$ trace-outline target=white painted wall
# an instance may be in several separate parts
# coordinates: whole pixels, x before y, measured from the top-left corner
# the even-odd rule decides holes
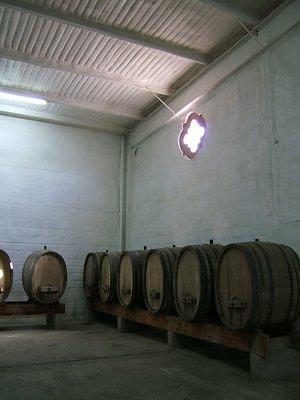
[[[129,157],[127,228],[127,247],[131,249],[140,248],[144,245],[151,247],[205,243],[211,238],[220,243],[227,243],[259,239],[285,243],[300,252],[299,221],[300,210],[299,197],[300,191],[299,184],[300,68],[300,30],[298,24],[265,52],[253,59],[226,79],[203,98],[194,103],[194,110],[203,114],[207,121],[208,129],[203,148],[197,159],[190,161],[182,158],[177,145],[177,139],[183,119],[175,118],[156,129],[166,110],[162,111],[144,123],[132,136]],[[145,140],[143,126],[149,135]],[[195,92],[193,87],[188,89],[189,93]],[[205,82],[205,74],[200,81]],[[138,145],[139,137],[143,139]],[[195,87],[200,85],[196,80]],[[195,100],[189,97],[188,102]],[[149,129],[152,125],[153,134]]]
[[[41,249],[43,245],[60,253],[65,259],[68,269],[68,284],[63,300],[66,304],[67,317],[81,319],[87,311],[82,288],[82,276],[83,262],[87,252],[107,249],[114,250],[118,248],[119,224],[119,184],[120,136],[97,132],[8,117],[0,116],[0,247],[9,253],[15,266],[13,290],[8,300],[23,300],[25,296],[22,285],[21,270],[26,257],[33,251]]]
[[[190,161],[183,159],[177,146],[177,137],[184,117],[170,119],[163,108],[137,127],[129,142],[128,155],[126,233],[126,249],[137,249],[145,246],[154,247],[206,242],[211,238],[220,243],[237,242],[257,238],[287,243],[300,253],[299,224],[299,168],[300,84],[299,17],[299,3],[295,2],[263,30],[259,37],[267,45],[268,39],[277,41],[263,54],[245,64],[245,60],[259,51],[255,42],[247,43],[210,70],[170,102],[176,111],[193,101],[193,110],[203,113],[208,123],[208,130],[203,149],[196,160]],[[0,247],[9,253],[15,265],[14,286],[9,300],[20,300],[25,297],[21,281],[21,269],[27,255],[45,245],[63,255],[68,266],[69,278],[65,297],[68,318],[83,318],[86,310],[82,287],[82,269],[86,252],[106,249],[117,250],[121,242],[120,227],[124,230],[124,214],[120,214],[123,192],[120,197],[120,158],[121,140],[120,136],[26,120],[0,116]],[[224,73],[235,72],[222,81]]]

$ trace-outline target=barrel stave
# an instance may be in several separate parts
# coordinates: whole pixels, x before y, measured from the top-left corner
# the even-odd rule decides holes
[[[249,330],[260,329],[267,331],[275,331],[289,326],[295,322],[300,312],[299,307],[300,285],[299,272],[300,268],[298,257],[294,251],[288,247],[280,244],[265,242],[253,242],[249,243],[232,244],[225,247],[220,257],[218,265],[215,293],[218,312],[223,323],[231,329],[245,329]]]
[[[43,250],[32,253],[26,260],[22,272],[23,287],[30,300],[44,304],[50,304],[59,301],[64,292],[67,281],[67,271],[64,259],[56,252],[49,250]]]
[[[143,264],[145,259],[146,251],[127,251],[122,253],[119,259],[117,270],[117,293],[120,304],[126,307],[132,307],[137,306],[144,307],[142,285],[142,272]]]
[[[142,277],[144,298],[145,304],[148,310],[154,314],[173,314],[175,311],[175,307],[173,295],[173,275],[176,259],[180,249],[172,247],[172,248],[153,249],[148,251],[145,260]]]
[[[10,292],[12,286],[13,280],[13,267],[10,258],[7,253],[3,250],[0,249],[0,303],[4,302],[8,296]]]
[[[108,253],[104,253],[99,265],[98,276],[98,288],[99,298],[101,302],[106,303],[112,303],[117,301],[117,269],[118,261],[120,254],[119,252],[112,252]]]
[[[202,321],[208,317],[216,319],[216,312],[213,292],[214,276],[218,255],[223,247],[219,245],[194,245],[184,247],[178,256],[175,268],[174,279],[174,297],[176,309],[180,317],[189,321]]]
[[[95,301],[99,299],[98,284],[98,275],[99,265],[102,259],[103,253],[96,252],[92,252],[87,254],[84,264],[83,279],[83,288],[87,298]]]

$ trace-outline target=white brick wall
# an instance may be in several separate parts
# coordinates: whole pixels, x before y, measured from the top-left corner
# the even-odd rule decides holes
[[[174,120],[148,138],[136,150],[128,149],[129,163],[127,182],[127,249],[199,243],[207,242],[211,238],[220,243],[257,239],[284,242],[300,253],[299,218],[299,127],[300,81],[299,26],[287,34],[263,55],[257,57],[221,84],[200,103],[195,104],[195,110],[204,114],[208,124],[208,130],[203,149],[197,160],[189,161],[182,158],[177,146],[177,138],[182,120]],[[0,117],[0,247],[10,254],[15,266],[15,278],[10,300],[24,299],[21,278],[21,269],[27,255],[45,245],[57,251],[66,259],[69,275],[68,285],[64,298],[69,318],[83,319],[86,310],[82,287],[82,268],[86,252],[106,249],[117,250],[119,241],[120,137],[19,119]]]
[[[68,284],[63,300],[66,304],[68,318],[82,318],[86,311],[82,287],[82,269],[86,252],[107,249],[116,250],[118,245],[120,136],[66,127],[31,121],[0,116],[0,247],[7,251],[11,257],[15,267],[13,289],[8,300],[20,300],[25,299],[22,283],[21,272],[24,261],[31,252],[42,248],[44,244],[61,254],[65,259],[68,269]]]
[[[127,248],[141,248],[144,244],[150,247],[204,243],[212,238],[221,243],[259,239],[283,242],[291,246],[300,253],[299,217],[300,213],[299,193],[299,172],[300,80],[299,67],[300,59],[299,46],[300,34],[297,26],[262,56],[257,57],[221,84],[200,103],[195,105],[195,111],[202,112],[207,121],[208,129],[203,148],[197,159],[190,161],[182,158],[177,145],[177,139],[182,120],[175,120],[154,133],[138,146],[137,152],[131,149],[129,170]]]

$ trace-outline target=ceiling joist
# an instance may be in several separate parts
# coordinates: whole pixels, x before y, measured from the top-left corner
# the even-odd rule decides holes
[[[245,8],[238,5],[236,1],[232,0],[197,0],[198,2],[205,3],[211,6],[216,8],[234,15],[237,18],[250,24],[254,26],[259,22],[259,20],[258,16],[254,13],[248,10],[246,12]]]
[[[9,93],[15,93],[17,94],[45,99],[46,101],[51,102],[63,104],[69,106],[77,107],[83,109],[104,113],[117,116],[132,120],[139,121],[143,120],[144,116],[141,112],[135,110],[109,104],[97,104],[85,101],[81,99],[77,100],[77,99],[45,93],[40,92],[35,90],[29,90],[6,85],[0,85],[0,89]]]
[[[0,115],[12,117],[43,122],[59,125],[87,129],[94,130],[98,132],[103,131],[101,132],[116,134],[123,134],[126,130],[123,126],[116,125],[112,122],[103,121],[102,120],[100,124],[98,121],[84,120],[73,117],[75,116],[70,116],[55,114],[47,112],[43,112],[35,110],[30,109],[30,110],[20,107],[4,105],[0,104]]]
[[[162,40],[158,38],[147,36],[134,31],[104,24],[100,22],[80,18],[73,14],[67,13],[63,13],[53,8],[47,8],[47,9],[36,4],[29,3],[25,1],[9,0],[1,0],[0,5],[5,7],[14,9],[18,11],[25,12],[41,17],[46,18],[77,28],[86,30],[100,34],[109,36],[117,39],[160,51],[187,59],[191,61],[206,65],[209,61],[208,56],[197,50],[192,49]]]
[[[160,86],[152,82],[146,82],[140,81],[103,71],[98,71],[80,67],[82,66],[58,62],[58,61],[54,59],[39,58],[23,53],[1,48],[0,51],[0,58],[38,66],[47,69],[53,69],[64,72],[81,75],[96,79],[102,79],[130,87],[149,92],[148,86],[155,93],[167,96],[171,95],[170,90],[166,87]]]

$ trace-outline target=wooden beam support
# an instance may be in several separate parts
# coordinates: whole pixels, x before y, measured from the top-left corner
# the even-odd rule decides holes
[[[89,306],[95,311],[98,311],[126,319],[167,331],[176,333],[218,344],[256,354],[260,356],[265,357],[268,353],[270,339],[268,335],[261,333],[244,332],[231,330],[221,325],[206,323],[198,323],[185,321],[177,317],[162,315],[154,315],[146,310],[126,308],[115,304],[96,303]]]
[[[167,124],[176,119],[178,124],[184,119],[187,113],[200,106],[208,94],[232,74],[242,68],[256,56],[263,53],[262,50],[253,39],[248,36],[243,40],[236,44],[210,66],[193,78],[174,96],[166,102],[172,109],[177,111],[176,116],[170,116],[169,110],[162,106],[157,109],[143,121],[133,128],[130,135],[130,143],[131,149],[137,148],[152,135],[159,134],[162,127]],[[261,22],[259,29],[259,40],[263,45],[265,50],[285,37],[285,36],[293,33],[298,35],[299,25],[300,5],[299,1],[288,2],[283,3],[274,14],[267,17]]]
[[[54,8],[46,8],[30,2],[13,0],[0,0],[0,5],[5,7],[32,14],[41,17],[51,19],[70,26],[108,36],[131,43],[177,56],[205,65],[209,63],[207,55],[197,50],[189,48],[165,41],[161,39],[141,34],[141,33],[115,26],[107,25],[96,21],[80,18],[73,14],[68,13],[64,13]]]
[[[65,305],[60,303],[52,304],[42,304],[23,302],[6,302],[0,304],[0,316],[25,315],[31,315],[54,314],[65,314]]]
[[[6,49],[0,49],[0,58],[29,64],[38,66],[39,67],[47,69],[53,69],[64,72],[81,75],[96,79],[101,79],[117,83],[118,84],[131,87],[148,92],[149,90],[146,85],[150,87],[153,92],[159,94],[168,96],[171,95],[169,88],[158,85],[152,82],[144,82],[129,78],[105,71],[89,69],[76,65],[58,62],[58,60],[34,57],[27,54]]]
[[[199,2],[204,3],[211,6],[221,10],[232,14],[239,19],[243,21],[247,22],[252,25],[256,25],[259,21],[260,20],[256,14],[240,6],[236,1],[232,0],[198,0]]]
[[[71,127],[76,128],[81,128],[91,130],[98,132],[108,133],[115,134],[123,134],[126,129],[124,126],[117,125],[115,121],[98,123],[94,121],[79,119],[73,116],[60,115],[47,112],[43,112],[35,110],[29,108],[25,109],[25,108],[8,105],[4,105],[0,104],[0,115],[15,118],[19,118],[27,120],[31,120],[63,126]]]
[[[47,93],[40,92],[35,90],[29,90],[0,84],[0,90],[6,91],[10,93],[18,94],[31,97],[36,97],[44,99],[50,102],[58,103],[79,108],[118,116],[118,117],[132,120],[141,121],[144,117],[139,111],[120,107],[113,106],[109,104],[96,104],[92,103],[82,100],[78,100],[67,97],[59,96]]]

